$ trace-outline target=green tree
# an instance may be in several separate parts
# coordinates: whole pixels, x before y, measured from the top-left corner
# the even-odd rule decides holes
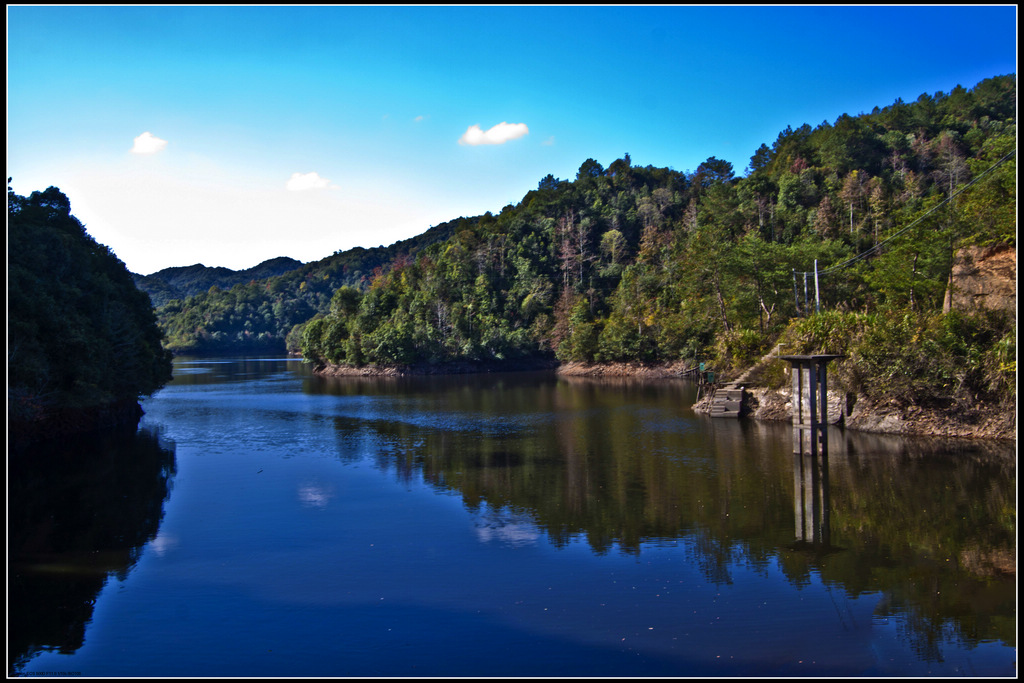
[[[957,204],[960,215],[959,225],[971,227],[963,237],[963,244],[985,246],[1000,244],[1015,245],[1016,241],[1016,148],[1015,127],[1010,127],[1009,131],[992,137],[983,144],[979,157],[968,161],[971,173],[979,178],[978,182],[962,195]]]
[[[59,428],[88,429],[94,427],[101,411],[137,409],[137,400],[161,388],[171,377],[171,355],[161,347],[162,336],[148,296],[137,289],[129,271],[109,249],[95,241],[71,212],[70,201],[56,187],[23,198],[8,188],[8,417],[15,430],[33,430],[60,419]]]

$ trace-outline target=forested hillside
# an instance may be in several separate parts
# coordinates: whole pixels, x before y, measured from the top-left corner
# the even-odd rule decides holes
[[[124,264],[106,247],[95,242],[71,213],[69,200],[55,187],[23,197],[8,189],[8,422],[15,436],[89,429],[122,417],[139,416],[137,400],[155,391],[171,379],[171,355],[161,345],[162,336],[148,297],[136,288]]]
[[[955,253],[965,245],[1015,244],[1015,76],[986,79],[970,91],[961,88],[818,125],[788,128],[753,153],[746,176],[737,178],[731,164],[711,157],[691,173],[633,166],[628,155],[605,167],[590,158],[571,181],[547,177],[518,204],[460,228],[453,237],[401,262],[363,288],[343,287],[334,294],[329,314],[307,325],[302,352],[314,362],[351,365],[433,363],[553,356],[562,361],[666,361],[712,358],[723,372],[753,360],[773,344],[797,316],[815,310],[813,279],[808,297],[803,273],[819,268],[819,307],[824,311],[876,317],[844,321],[882,336],[903,328],[907,339],[877,339],[877,354],[902,352],[918,330],[954,327],[951,354],[979,354],[992,344],[1015,345],[1015,321],[1002,314],[950,313],[960,318],[940,318]],[[980,359],[950,362],[949,372],[969,375]],[[830,341],[832,351],[848,353],[853,336]]]
[[[278,276],[301,267],[302,262],[286,257],[277,257],[247,269],[236,271],[223,267],[207,267],[201,264],[167,268],[149,275],[133,274],[137,287],[148,293],[154,306],[160,307],[176,299],[184,299],[207,291],[215,286],[221,289],[229,289],[237,284],[246,284],[252,281]]]
[[[410,258],[427,245],[447,239],[461,222],[471,224],[477,219],[459,219],[435,226],[419,236],[398,242],[388,247],[358,248],[336,253],[321,260],[303,265],[289,259],[273,259],[245,272],[199,266],[166,269],[147,277],[136,277],[137,284],[153,298],[161,327],[166,331],[168,348],[177,353],[283,352],[290,332],[316,315],[328,313],[331,296],[341,286],[363,287],[398,258]],[[282,270],[279,275],[257,277],[258,270]],[[301,340],[294,336],[289,348],[298,351]],[[297,266],[287,269],[289,262]]]
[[[950,309],[947,298],[956,253],[968,246],[1015,245],[1016,80],[1012,75],[987,79],[969,90],[961,87],[813,126],[789,127],[754,151],[741,178],[731,164],[712,156],[691,172],[633,165],[628,153],[607,166],[588,158],[571,180],[547,176],[515,206],[444,225],[445,233],[405,251],[392,248],[376,262],[361,250],[340,254],[287,275],[167,304],[159,314],[177,349],[251,348],[253,344],[280,345],[286,336],[312,363],[383,366],[549,359],[584,362],[709,360],[725,375],[750,363],[781,339],[796,348],[856,355],[862,367],[900,381],[876,384],[905,398],[931,392],[939,397],[1005,397],[1015,384],[1015,318],[1013,312]],[[862,389],[876,380],[847,374]]]

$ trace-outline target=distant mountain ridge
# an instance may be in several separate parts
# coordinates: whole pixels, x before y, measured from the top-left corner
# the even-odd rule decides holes
[[[167,336],[166,345],[176,353],[220,353],[285,351],[287,335],[298,325],[316,316],[328,314],[333,293],[342,286],[361,287],[396,263],[415,258],[416,254],[430,245],[447,240],[459,229],[471,229],[480,219],[461,217],[430,228],[419,235],[384,246],[340,250],[320,260],[304,263],[285,257],[271,259],[249,269],[236,271],[226,268],[197,265],[167,268],[147,276],[133,275],[137,287],[148,294],[157,311],[158,321]]]
[[[287,257],[276,257],[265,261],[253,267],[237,271],[224,267],[208,267],[202,264],[166,268],[149,275],[132,274],[137,287],[149,294],[154,306],[158,308],[174,299],[181,299],[208,291],[210,287],[216,286],[222,289],[229,289],[235,285],[278,276],[301,267],[303,262]]]

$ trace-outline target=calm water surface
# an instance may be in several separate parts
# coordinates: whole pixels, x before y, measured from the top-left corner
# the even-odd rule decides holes
[[[300,361],[279,359],[178,359],[173,382],[148,401],[138,433],[55,445],[42,468],[21,457],[9,463],[9,673],[99,676],[1016,676],[1015,446],[981,446],[832,432],[825,480],[801,469],[788,425],[704,418],[691,412],[696,387],[686,382],[590,381],[535,374],[389,379],[314,378]]]

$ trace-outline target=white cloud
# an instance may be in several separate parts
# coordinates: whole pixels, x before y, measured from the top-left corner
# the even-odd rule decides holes
[[[554,136],[550,136],[549,138],[542,143],[545,146],[551,146],[555,144],[555,140]]]
[[[528,127],[523,123],[511,124],[503,122],[494,126],[485,132],[477,125],[470,126],[458,141],[460,145],[498,145],[521,137],[529,133]]]
[[[134,144],[131,152],[137,154],[154,154],[161,151],[167,146],[168,142],[155,136],[148,131],[134,138]]]
[[[324,509],[334,496],[334,487],[329,485],[327,486],[313,483],[298,488],[298,497],[303,506]]]
[[[149,548],[154,551],[156,555],[161,557],[167,554],[167,552],[177,547],[180,543],[179,539],[176,537],[160,534],[149,543]]]
[[[316,171],[304,174],[294,172],[286,184],[286,188],[290,191],[301,191],[313,189],[320,189],[329,187],[330,183],[328,179],[320,177]]]

